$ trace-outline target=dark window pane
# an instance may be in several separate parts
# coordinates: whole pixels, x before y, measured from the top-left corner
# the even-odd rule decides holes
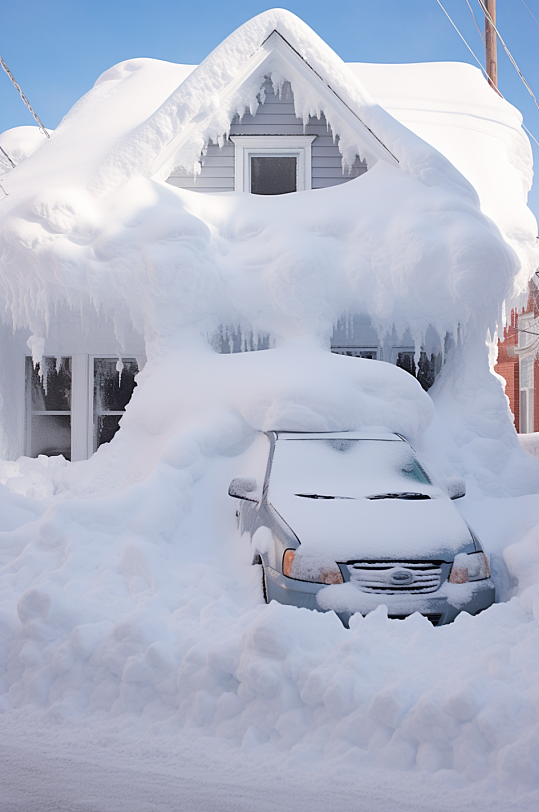
[[[69,460],[71,447],[71,419],[69,415],[32,415],[31,422],[31,441],[30,456],[37,457],[40,453],[49,456],[62,455]]]
[[[399,352],[396,365],[404,369],[417,378],[423,389],[428,391],[434,382],[441,369],[442,363],[441,354],[431,354],[430,360],[424,351],[421,350],[419,364],[416,372],[415,353],[411,352]]]
[[[414,376],[415,376],[416,372],[415,357],[415,352],[399,352],[396,364],[396,366],[401,367]]]
[[[117,358],[95,358],[94,363],[94,409],[97,414],[110,411],[123,411],[131,398],[136,383],[134,379],[139,370],[136,360],[132,358],[123,359],[123,368],[120,374],[116,371]]]
[[[288,193],[297,191],[297,157],[286,156],[251,156],[251,193],[265,195],[272,195]]]
[[[369,350],[362,350],[355,348],[332,348],[331,351],[336,354],[340,354],[345,355],[350,357],[354,357],[370,359],[377,359],[377,349]]]
[[[110,442],[119,428],[119,423],[121,419],[121,415],[108,415],[99,415],[97,419],[97,427],[96,448],[98,448],[101,444]]]
[[[59,365],[56,357],[45,357],[34,368],[32,358],[26,358],[26,380],[31,389],[31,411],[71,411],[71,357],[61,358]]]

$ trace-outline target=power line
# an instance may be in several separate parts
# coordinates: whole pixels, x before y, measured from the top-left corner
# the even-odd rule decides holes
[[[15,168],[16,165],[15,164],[11,158],[1,145],[0,146],[0,150],[9,162],[11,164],[12,168]]]
[[[539,146],[539,142],[533,135],[526,126],[522,122],[522,127],[526,132],[531,139]]]
[[[539,22],[535,16],[525,2],[522,0],[523,5],[524,5],[532,17],[539,26]]]
[[[466,0],[467,5],[472,15],[475,24],[480,36],[483,43],[485,45],[485,41],[484,36],[477,22],[475,15],[471,6],[469,0]]]
[[[436,0],[436,1],[465,45],[472,55],[478,64],[480,68],[487,78],[488,80],[488,76],[485,71],[482,64],[472,49],[467,42],[443,5],[442,6],[441,0]]]
[[[495,25],[489,12],[483,0],[477,0],[491,24],[505,51],[531,96],[539,110],[539,104],[531,88],[519,68],[515,60],[504,41]]]
[[[470,52],[477,63],[480,69],[488,82],[489,77],[483,65],[462,34],[444,7],[440,1],[441,0],[436,0],[455,30]],[[531,139],[539,146],[539,142],[523,122],[522,127]],[[500,88],[496,88],[496,92],[500,95],[501,98],[505,100],[505,98],[499,89]],[[479,0],[480,4],[481,0]]]
[[[50,138],[50,135],[30,104],[27,98],[21,89],[2,57],[0,55],[0,64],[18,91],[23,101],[38,124],[40,129],[47,138]]]

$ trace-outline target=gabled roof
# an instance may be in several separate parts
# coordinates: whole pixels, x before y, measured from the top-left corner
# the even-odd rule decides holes
[[[291,82],[297,115],[305,120],[324,112],[335,136],[339,135],[339,147],[346,165],[351,165],[358,153],[372,165],[380,159],[418,175],[432,159],[432,149],[398,122],[373,100],[355,75],[334,51],[302,21],[290,12],[275,8],[257,16],[240,27],[211,52],[158,108],[121,146],[122,154],[126,150],[137,158],[134,172],[165,179],[178,164],[195,171],[200,154],[210,138],[217,142],[226,134],[235,115],[243,115],[246,109],[256,112],[259,102],[258,95],[265,76],[269,74],[275,87],[279,88],[286,79]],[[98,181],[106,185],[104,173],[113,172],[116,177],[121,158],[119,154],[110,156],[110,163],[103,166]],[[447,161],[444,170],[458,186],[462,180]]]
[[[398,160],[384,143],[361,118],[362,106],[358,110],[347,103],[331,83],[335,77],[321,75],[309,62],[309,54],[303,56],[278,29],[274,29],[241,66],[232,80],[225,84],[213,97],[211,108],[201,111],[193,117],[159,154],[152,164],[152,169],[156,174],[169,173],[172,163],[190,167],[200,154],[201,149],[210,132],[215,142],[228,131],[232,116],[237,113],[241,117],[246,109],[254,110],[258,104],[257,99],[252,97],[254,87],[260,89],[266,76],[271,77],[276,91],[280,89],[284,80],[290,82],[296,102],[296,114],[306,122],[313,113],[318,116],[323,111],[334,133],[339,133],[341,144],[349,145],[353,155],[343,155],[352,164],[356,154],[368,155],[372,164],[380,158],[397,166]],[[202,63],[200,70],[204,72],[206,63]],[[359,83],[350,75],[350,82]]]

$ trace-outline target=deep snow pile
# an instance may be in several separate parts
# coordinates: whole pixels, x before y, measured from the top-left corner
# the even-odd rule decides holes
[[[6,176],[0,227],[0,287],[8,321],[31,330],[39,348],[56,302],[113,313],[121,351],[123,329],[129,320],[146,336],[148,360],[117,436],[85,463],[25,459],[3,465],[0,591],[0,706],[6,714],[19,708],[48,709],[51,719],[134,714],[136,730],[172,736],[186,726],[251,747],[264,744],[292,750],[298,759],[350,755],[359,765],[422,770],[452,769],[475,781],[489,776],[530,789],[539,785],[534,676],[539,633],[535,575],[526,564],[539,556],[535,532],[503,556],[503,549],[539,521],[539,465],[520,449],[500,384],[489,372],[485,332],[494,328],[518,274],[528,274],[535,258],[528,221],[515,251],[502,239],[503,217],[495,224],[482,213],[475,190],[446,158],[378,107],[326,45],[290,13],[272,10],[238,30],[197,69],[136,59],[109,70],[61,123],[51,139]],[[389,622],[382,608],[343,629],[335,615],[261,603],[260,573],[235,535],[235,505],[225,491],[258,429],[342,430],[380,425],[409,437],[436,473],[466,475],[470,493],[462,507],[490,553],[501,600],[508,600],[524,573],[526,592],[474,619],[461,616],[453,626],[435,630],[422,616]],[[334,84],[399,158],[399,168],[379,160],[365,175],[339,187],[276,198],[241,195],[198,195],[165,185],[148,168],[181,129],[201,120],[200,138],[223,133],[239,106],[257,102],[254,85],[224,108],[203,107],[275,26]],[[418,348],[430,330],[443,347],[447,332],[454,337],[443,373],[428,397],[410,375],[388,365],[331,355],[327,346],[336,319],[357,312],[369,315],[382,340],[409,329]],[[276,349],[221,356],[210,348],[211,336],[223,323],[270,335]],[[298,105],[310,110],[307,88],[293,86]],[[358,146],[332,122],[347,151]],[[525,182],[506,199],[525,198]]]

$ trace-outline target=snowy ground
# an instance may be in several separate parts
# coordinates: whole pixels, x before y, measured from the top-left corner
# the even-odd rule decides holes
[[[453,625],[436,629],[417,615],[406,621],[388,621],[382,609],[344,629],[334,616],[262,603],[257,568],[250,567],[235,535],[227,497],[205,517],[195,495],[190,514],[195,514],[199,540],[228,525],[231,534],[206,550],[169,552],[156,540],[164,565],[146,543],[129,541],[99,527],[99,502],[94,502],[93,530],[88,537],[71,522],[69,545],[50,546],[62,533],[61,510],[80,513],[80,500],[53,501],[47,513],[1,536],[10,563],[1,572],[5,608],[9,605],[9,585],[31,577],[36,586],[22,591],[17,616],[3,634],[5,664],[0,747],[2,769],[0,810],[67,810],[95,812],[142,812],[166,809],[205,811],[368,809],[377,812],[396,810],[532,810],[539,800],[539,775],[535,680],[539,630],[530,590],[473,618],[463,615]],[[536,581],[539,495],[503,499],[463,500],[461,510],[485,542],[502,599],[508,600],[516,585],[505,564],[501,551],[532,528],[522,556],[522,544],[513,546],[512,567]],[[200,495],[226,479],[239,462],[227,457],[215,459]],[[26,498],[4,493],[3,516],[17,523],[31,517],[22,513]],[[89,605],[97,590],[109,622],[92,618]],[[104,562],[78,570],[92,545],[97,545]],[[28,534],[22,553],[14,558],[4,543],[22,543]],[[78,605],[85,616],[82,625],[71,615]],[[41,542],[31,541],[40,527]]]
[[[457,812],[530,812],[538,807],[539,791],[524,791],[501,785],[495,778],[472,783],[452,771],[410,773],[402,771],[388,771],[362,765],[361,753],[351,751],[334,764],[313,766],[309,761],[266,747],[253,751],[189,732],[173,738],[153,737],[140,739],[136,732],[136,720],[127,725],[118,722],[56,727],[34,714],[23,714],[3,724],[0,736],[0,754],[2,795],[0,805],[2,812],[178,812],[271,812],[277,809],[298,812],[325,812],[336,809],[346,812]]]

